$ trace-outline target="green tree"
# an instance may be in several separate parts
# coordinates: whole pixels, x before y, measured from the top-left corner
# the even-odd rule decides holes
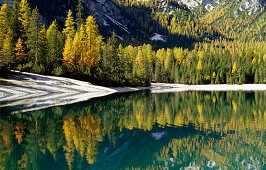
[[[20,0],[14,0],[13,3],[13,7],[11,11],[10,22],[10,29],[12,30],[13,34],[13,40],[18,40],[22,35],[20,34],[22,34],[21,30],[23,29],[22,26],[22,25],[19,19],[20,15],[20,10],[19,3],[20,5]]]
[[[27,47],[29,50],[29,56],[31,60],[35,59],[35,63],[37,63],[42,55],[43,55],[45,48],[45,28],[41,21],[39,13],[37,8],[35,8],[32,13],[32,15],[29,22],[28,28],[26,32],[27,34],[27,38],[28,38],[26,42]]]
[[[112,37],[109,37],[105,46],[104,47],[103,53],[101,58],[101,66],[105,76],[108,80],[112,81],[114,80],[116,76],[115,73],[116,67],[117,53],[116,48],[117,50],[116,44],[117,46],[117,40],[115,36],[115,33],[113,33]]]
[[[62,60],[63,44],[63,36],[59,29],[56,19],[50,26],[47,31],[46,33],[47,43],[47,47],[46,62],[47,66],[51,69],[60,64],[61,58]]]
[[[82,4],[82,1],[80,0],[78,0],[78,3],[76,8],[77,12],[76,15],[76,19],[77,29],[79,30],[81,25],[82,25],[84,21],[83,18],[83,12],[84,8]]]

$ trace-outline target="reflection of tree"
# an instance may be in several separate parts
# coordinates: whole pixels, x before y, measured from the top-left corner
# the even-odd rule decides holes
[[[47,141],[47,148],[48,150],[52,155],[55,161],[56,159],[57,161],[58,157],[57,154],[60,149],[64,143],[64,139],[61,128],[62,125],[60,119],[57,121],[50,119],[47,120],[46,130],[46,134],[45,134]]]
[[[65,153],[66,151],[65,155],[69,168],[72,169],[72,163],[74,160],[74,147],[73,138],[75,137],[71,135],[75,135],[75,131],[77,130],[74,130],[75,126],[75,122],[71,118],[67,116],[64,120],[63,123],[63,130],[65,135],[66,145],[64,147]]]
[[[12,133],[12,125],[8,122],[4,120],[0,120],[0,169],[6,169],[4,168],[8,166],[6,164],[12,148],[12,143],[11,139]]]
[[[80,153],[84,152],[81,150],[84,148],[86,148],[85,154],[86,156],[86,160],[87,160],[89,164],[93,164],[95,162],[97,153],[98,153],[97,147],[97,143],[100,141],[102,141],[102,137],[100,127],[100,117],[99,119],[98,115],[92,115],[89,113],[88,112],[87,116],[79,118],[80,125],[78,131],[79,131],[79,135],[78,138],[80,143],[80,146],[83,146],[76,149],[80,151]]]
[[[184,119],[184,115],[183,111],[179,111],[178,115],[177,113],[174,120],[174,123],[172,123],[176,126],[183,126],[185,124]]]
[[[249,100],[250,97],[254,99],[254,96],[248,96],[248,94],[243,95],[241,92],[235,92],[219,93],[215,92],[207,93],[202,93],[190,92],[188,93],[172,93],[168,94],[144,95],[146,93],[136,94],[135,98],[130,97],[128,98],[123,97],[112,99],[112,103],[117,103],[114,105],[110,105],[109,100],[104,101],[104,105],[108,105],[108,107],[102,109],[101,112],[102,117],[107,117],[109,118],[103,121],[103,127],[114,129],[114,124],[121,129],[126,128],[131,130],[135,128],[138,129],[150,130],[154,123],[157,123],[163,127],[166,125],[172,125],[181,126],[190,124],[194,124],[196,129],[203,130],[208,130],[225,133],[231,130],[240,130],[246,127],[253,129],[264,129],[262,125],[264,119],[263,115],[265,108],[264,104],[259,103],[266,98],[260,93],[255,93],[255,97],[260,99],[258,100]],[[110,126],[108,120],[114,120]],[[129,110],[125,110],[131,106],[134,107]],[[97,101],[94,105],[98,105]]]
[[[102,137],[100,127],[100,120],[98,116],[96,115],[91,115],[89,112],[87,115],[79,116],[77,120],[76,120],[72,117],[67,115],[64,119],[63,124],[63,129],[65,136],[66,141],[66,145],[64,147],[66,160],[67,160],[69,168],[72,169],[72,163],[74,160],[74,154],[75,150],[79,153],[82,158],[86,155],[86,159],[89,164],[93,164],[95,162],[97,153],[98,153],[97,148],[97,143],[102,140]]]
[[[25,134],[26,125],[25,124],[21,124],[17,123],[17,125],[15,127],[15,131],[14,132],[16,140],[17,139],[19,145],[22,141],[23,139],[23,137]]]

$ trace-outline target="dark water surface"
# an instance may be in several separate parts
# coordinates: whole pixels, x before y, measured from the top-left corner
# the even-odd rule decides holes
[[[188,92],[153,94],[148,91],[133,93],[117,94],[70,105],[23,113],[13,114],[9,112],[10,108],[0,107],[0,169],[97,169],[101,170],[110,169],[177,169],[189,167],[204,169],[266,169],[266,155],[266,92]]]

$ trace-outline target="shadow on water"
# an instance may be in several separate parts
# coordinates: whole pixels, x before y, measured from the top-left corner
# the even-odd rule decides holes
[[[116,94],[70,105],[56,107],[25,113],[12,114],[7,111],[0,116],[0,153],[1,157],[0,164],[1,169],[48,169],[126,169],[141,168],[155,169],[170,168],[174,169],[186,167],[224,169],[246,168],[261,169],[265,168],[265,122],[266,109],[265,101],[266,97],[265,92],[254,92],[250,93],[238,92],[187,92],[154,94],[146,91],[132,93]]]

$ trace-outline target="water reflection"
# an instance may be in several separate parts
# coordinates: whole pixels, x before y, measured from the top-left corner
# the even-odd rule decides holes
[[[62,107],[58,107],[26,113],[12,114],[6,113],[0,116],[0,169],[82,169],[86,168],[93,169],[136,169],[187,168],[231,168],[264,169],[266,152],[265,141],[266,117],[266,92],[245,93],[241,92],[195,92],[152,94],[147,91],[143,92],[124,94],[118,94]],[[2,108],[3,113],[7,112],[8,108]]]

